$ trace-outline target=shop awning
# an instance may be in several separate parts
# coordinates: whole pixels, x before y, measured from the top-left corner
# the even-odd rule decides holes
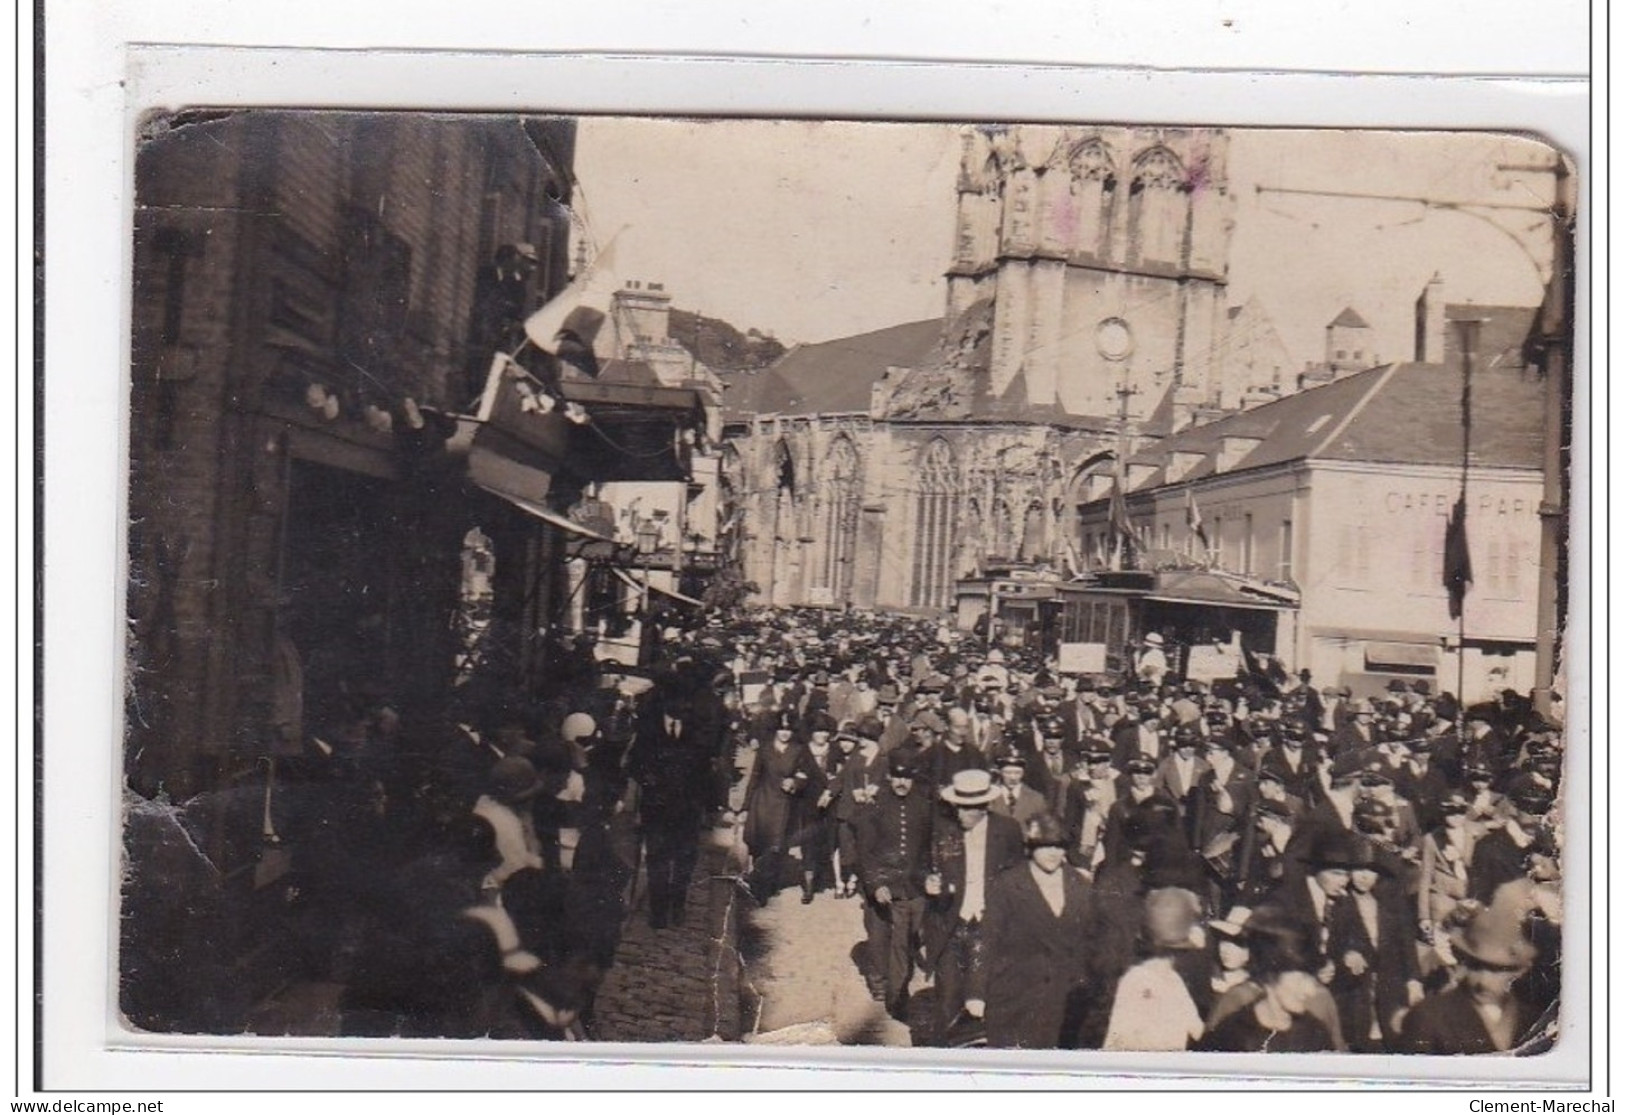
[[[1437,669],[1439,652],[1437,645],[1428,644],[1384,642],[1367,642],[1365,646],[1365,656],[1367,668],[1398,667]]]
[[[669,588],[653,583],[646,584],[635,578],[625,570],[616,567],[614,573],[630,586],[640,591],[646,590],[657,593],[695,607],[704,607],[703,601]]]
[[[476,485],[514,506],[527,514],[567,532],[593,541],[613,543],[614,539],[597,532],[546,508],[498,487],[484,482],[475,476]]]

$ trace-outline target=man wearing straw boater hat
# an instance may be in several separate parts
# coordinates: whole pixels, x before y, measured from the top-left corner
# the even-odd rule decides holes
[[[957,823],[940,825],[933,841],[932,870],[924,882],[929,905],[925,935],[926,959],[936,978],[937,1002],[936,1039],[945,1043],[962,1015],[978,1021],[984,1014],[986,998],[982,927],[990,881],[1003,870],[1019,863],[1026,857],[1021,826],[1009,817],[990,814],[990,806],[1000,794],[987,770],[964,770],[954,775],[950,783],[938,792],[941,799],[951,810]]]

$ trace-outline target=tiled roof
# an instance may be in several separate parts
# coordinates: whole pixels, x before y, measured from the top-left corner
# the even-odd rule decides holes
[[[1181,480],[1199,479],[1215,473],[1214,457],[1228,438],[1238,438],[1245,455],[1228,466],[1226,473],[1306,459],[1433,465],[1459,464],[1462,447],[1460,372],[1439,365],[1408,363],[1376,368],[1181,432],[1143,449],[1130,462],[1158,466],[1134,487],[1144,491],[1167,483],[1166,463],[1173,452],[1197,453],[1205,458]],[[1472,387],[1472,463],[1477,466],[1532,469],[1542,467],[1543,384],[1521,365],[1503,364],[1475,368]]]
[[[913,367],[926,358],[942,332],[942,319],[933,318],[821,343],[794,347],[772,367],[758,374],[736,373],[723,377],[728,386],[724,401],[728,415],[775,414],[866,413],[870,410],[872,389],[890,367]]]
[[[1346,307],[1333,321],[1329,323],[1331,327],[1364,328],[1369,328],[1369,324],[1364,320],[1362,316],[1351,307]]]

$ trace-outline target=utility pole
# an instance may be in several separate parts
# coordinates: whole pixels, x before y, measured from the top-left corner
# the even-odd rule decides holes
[[[1532,700],[1538,713],[1554,718],[1554,687],[1559,660],[1568,567],[1568,492],[1573,374],[1572,343],[1574,288],[1574,180],[1565,161],[1559,156],[1549,165],[1510,165],[1497,167],[1503,171],[1552,174],[1554,181],[1554,197],[1550,212],[1554,230],[1553,266],[1537,321],[1539,357],[1546,387],[1543,446],[1543,488],[1540,509],[1541,539],[1537,605],[1535,684]]]
[[[1119,401],[1119,406],[1116,455],[1117,459],[1117,489],[1125,511],[1121,530],[1118,539],[1116,568],[1124,569],[1132,532],[1126,516],[1128,438],[1129,418],[1129,400],[1141,392],[1131,384],[1129,366],[1125,360],[1123,379],[1115,392]]]

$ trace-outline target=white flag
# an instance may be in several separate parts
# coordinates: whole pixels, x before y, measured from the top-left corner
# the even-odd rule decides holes
[[[586,371],[595,372],[597,366],[590,360],[596,339],[609,315],[612,297],[618,286],[614,260],[616,234],[582,273],[560,293],[526,319],[524,326],[528,339],[544,352],[567,359],[575,358],[587,360]]]

